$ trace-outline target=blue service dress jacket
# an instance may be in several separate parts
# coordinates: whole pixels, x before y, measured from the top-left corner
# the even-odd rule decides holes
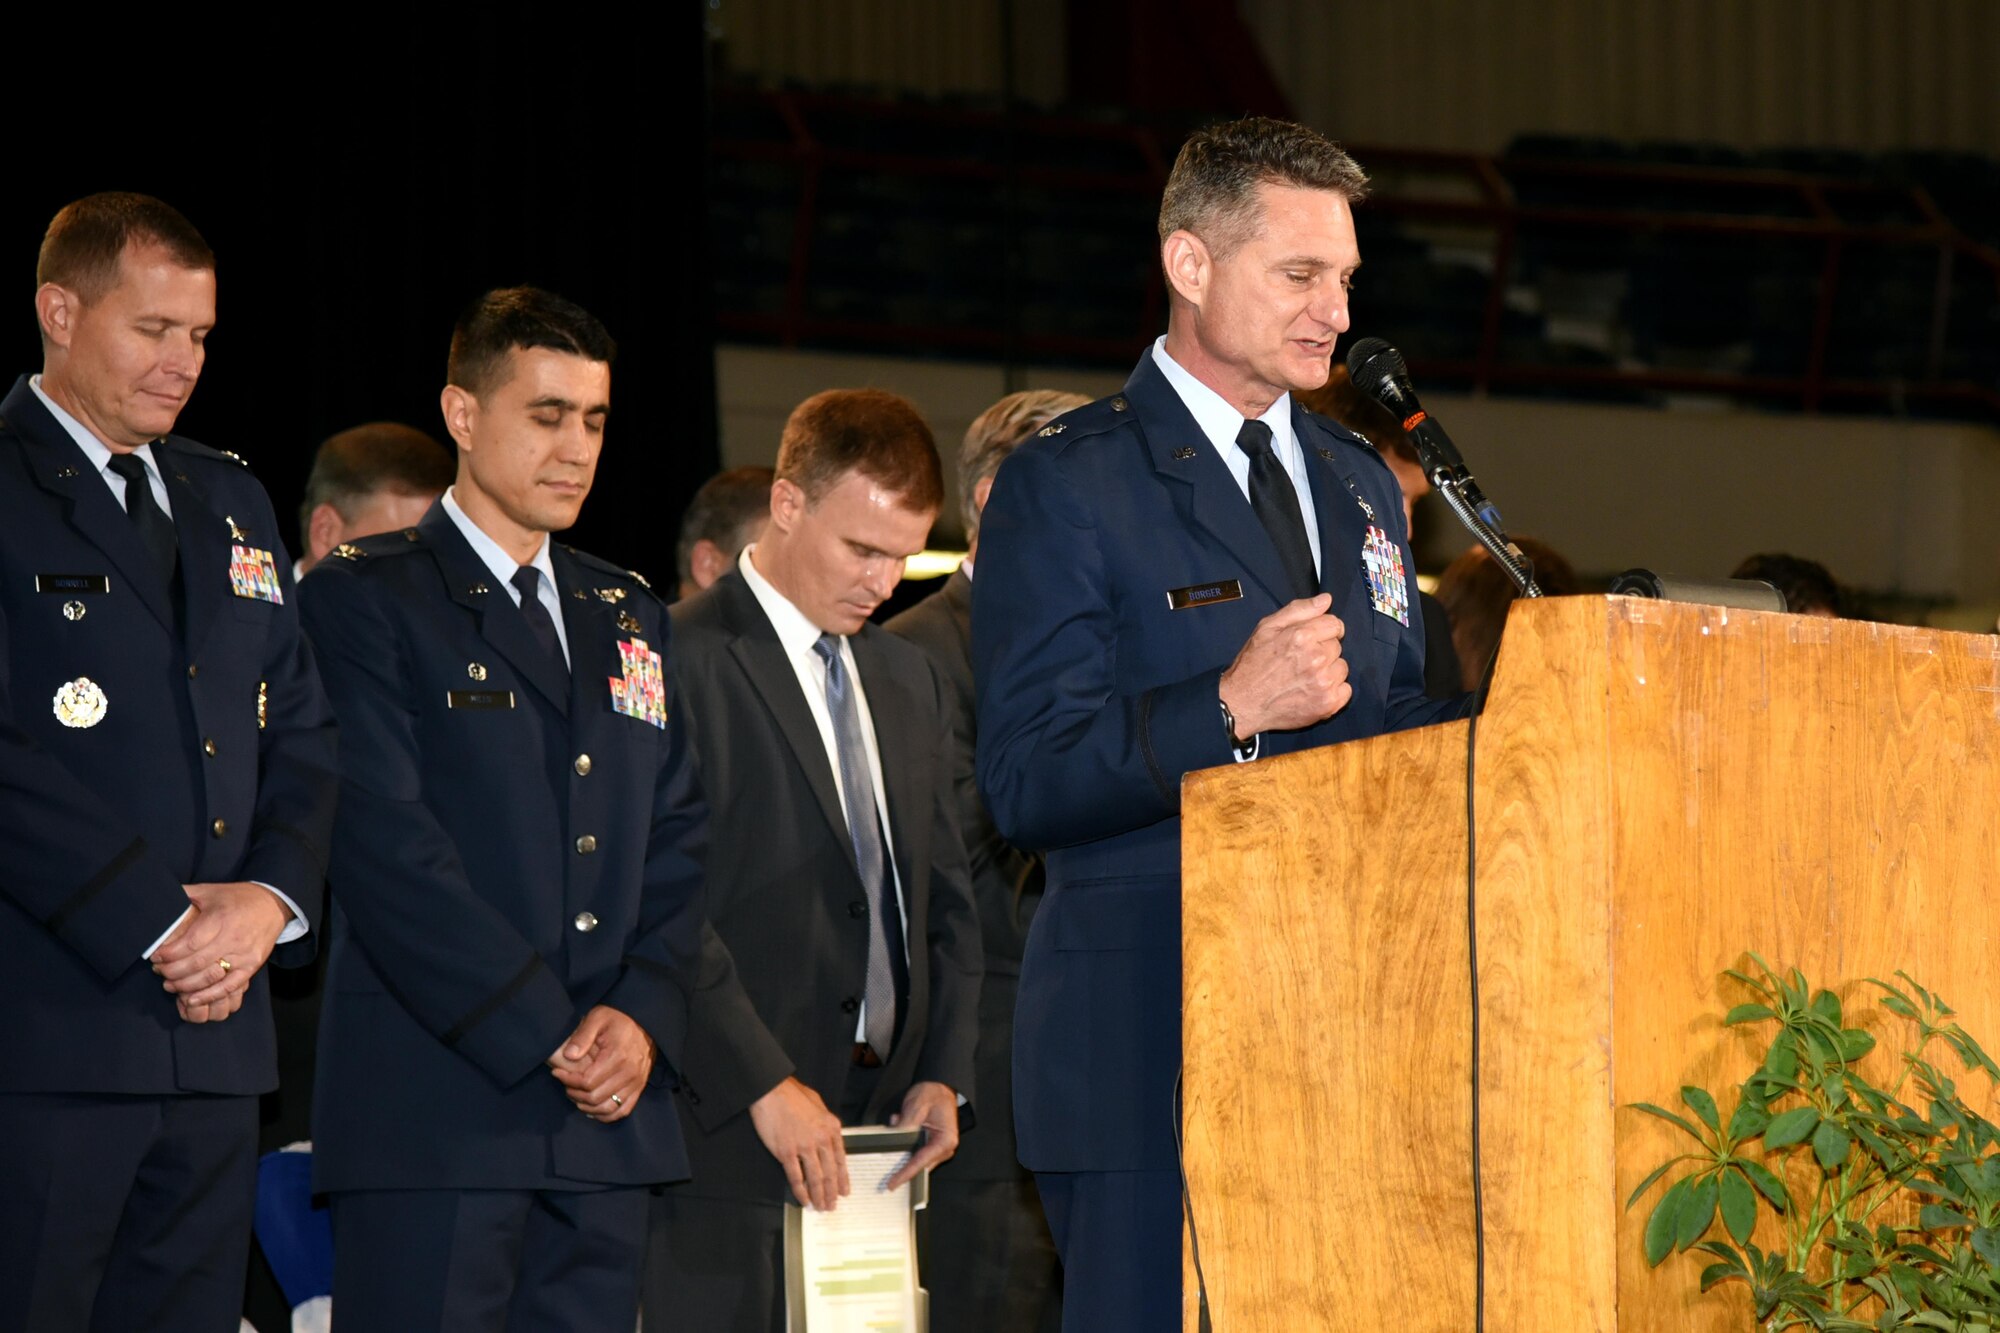
[[[300,582],[304,615],[343,725],[342,810],[333,839],[329,948],[314,1105],[315,1183],[320,1190],[597,1188],[666,1182],[686,1176],[686,1155],[668,1087],[679,1064],[703,915],[701,863],[707,820],[667,662],[670,632],[665,607],[634,574],[559,544],[551,547],[571,665],[566,676],[439,503],[416,527],[343,546]],[[605,1126],[579,1113],[544,1063],[596,1004],[618,1008],[645,1028],[659,1050],[649,1090],[629,1116]]]
[[[222,1022],[187,1024],[141,954],[189,907],[183,884],[257,880],[281,889],[316,928],[273,951],[275,966],[311,962],[337,787],[333,718],[301,626],[277,521],[266,493],[240,459],[175,435],[154,443],[176,530],[184,604],[180,613],[126,514],[96,469],[22,378],[0,403],[0,1007],[0,1092],[258,1094],[277,1085],[276,1049],[264,975],[254,977],[241,1009]]]
[[[1015,1105],[1022,1162],[1040,1171],[1110,1171],[1172,1168],[1178,1119],[1174,1089],[1180,1061],[1180,783],[1188,771],[1233,762],[1218,700],[1219,679],[1261,620],[1289,601],[1277,552],[1227,468],[1148,353],[1121,393],[1059,417],[1002,464],[982,519],[973,619],[981,789],[1001,833],[1015,845],[1047,852],[1047,886],[1025,950],[1015,1031]],[[1293,404],[1293,425],[1306,458],[1320,540],[1321,587],[1344,626],[1353,698],[1335,717],[1301,731],[1262,735],[1260,758],[1460,716],[1468,704],[1424,698],[1423,626],[1413,593],[1404,619],[1373,607],[1361,557],[1371,525],[1393,540],[1405,570],[1413,570],[1399,489],[1388,468],[1364,441]]]

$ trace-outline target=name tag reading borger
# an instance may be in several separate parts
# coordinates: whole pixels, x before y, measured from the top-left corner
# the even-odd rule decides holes
[[[1232,579],[1216,582],[1189,586],[1167,591],[1170,608],[1176,611],[1242,599],[1243,594],[1239,580]]]
[[[471,709],[475,710],[512,709],[516,706],[514,693],[509,690],[449,690],[446,703],[450,709]]]

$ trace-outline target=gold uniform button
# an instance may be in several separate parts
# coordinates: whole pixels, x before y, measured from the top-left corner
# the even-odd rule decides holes
[[[588,933],[594,930],[598,924],[598,919],[591,913],[586,911],[578,914],[574,919],[574,926],[579,932]]]
[[[217,753],[217,747],[214,741],[210,738],[205,738],[202,745],[203,750],[206,755],[213,758]]]
[[[224,819],[218,818],[213,821],[211,828],[213,836],[218,839],[227,836],[228,826]]]
[[[584,776],[590,773],[592,766],[592,762],[590,757],[587,753],[578,755],[574,761],[573,767],[577,775]]]
[[[594,835],[585,834],[577,838],[575,844],[578,854],[592,854],[597,848],[597,840]]]
[[[188,678],[193,679],[197,677],[199,672],[198,664],[191,664],[187,668],[186,673]]]

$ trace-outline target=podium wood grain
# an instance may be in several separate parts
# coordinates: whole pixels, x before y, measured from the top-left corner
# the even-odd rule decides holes
[[[1683,1082],[1724,1090],[1753,1068],[1763,1031],[1722,1030],[1716,1014],[1740,997],[1719,982],[1750,948],[1828,981],[1909,969],[1951,1001],[1974,1033],[2000,1046],[2000,989],[1991,977],[1999,858],[1990,830],[2000,788],[2000,667],[1992,638],[1618,599],[1574,598],[1516,606],[1475,745],[1485,1329],[1498,1332],[1741,1328],[1742,1296],[1696,1298],[1692,1260],[1646,1268],[1637,1245],[1649,1201],[1626,1214],[1623,1197],[1677,1146],[1668,1127],[1623,1107],[1640,1100],[1673,1103]],[[1384,1327],[1461,1332],[1473,1327],[1475,1268],[1465,795],[1469,724],[1458,723],[1190,777],[1184,789],[1184,1029],[1186,1167],[1216,1331]],[[1852,1013],[1879,1027],[1866,991],[1843,992]],[[1193,1329],[1196,1285],[1189,1271],[1186,1327]],[[1977,1105],[1992,1089],[1965,1081]]]

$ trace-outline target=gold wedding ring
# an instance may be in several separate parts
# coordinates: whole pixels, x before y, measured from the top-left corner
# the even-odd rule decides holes
[[[231,969],[232,965],[229,959],[225,957],[218,960],[218,966],[225,977]]]
[[[621,1095],[614,1093],[610,1096],[616,1106],[623,1107],[623,1100]]]

